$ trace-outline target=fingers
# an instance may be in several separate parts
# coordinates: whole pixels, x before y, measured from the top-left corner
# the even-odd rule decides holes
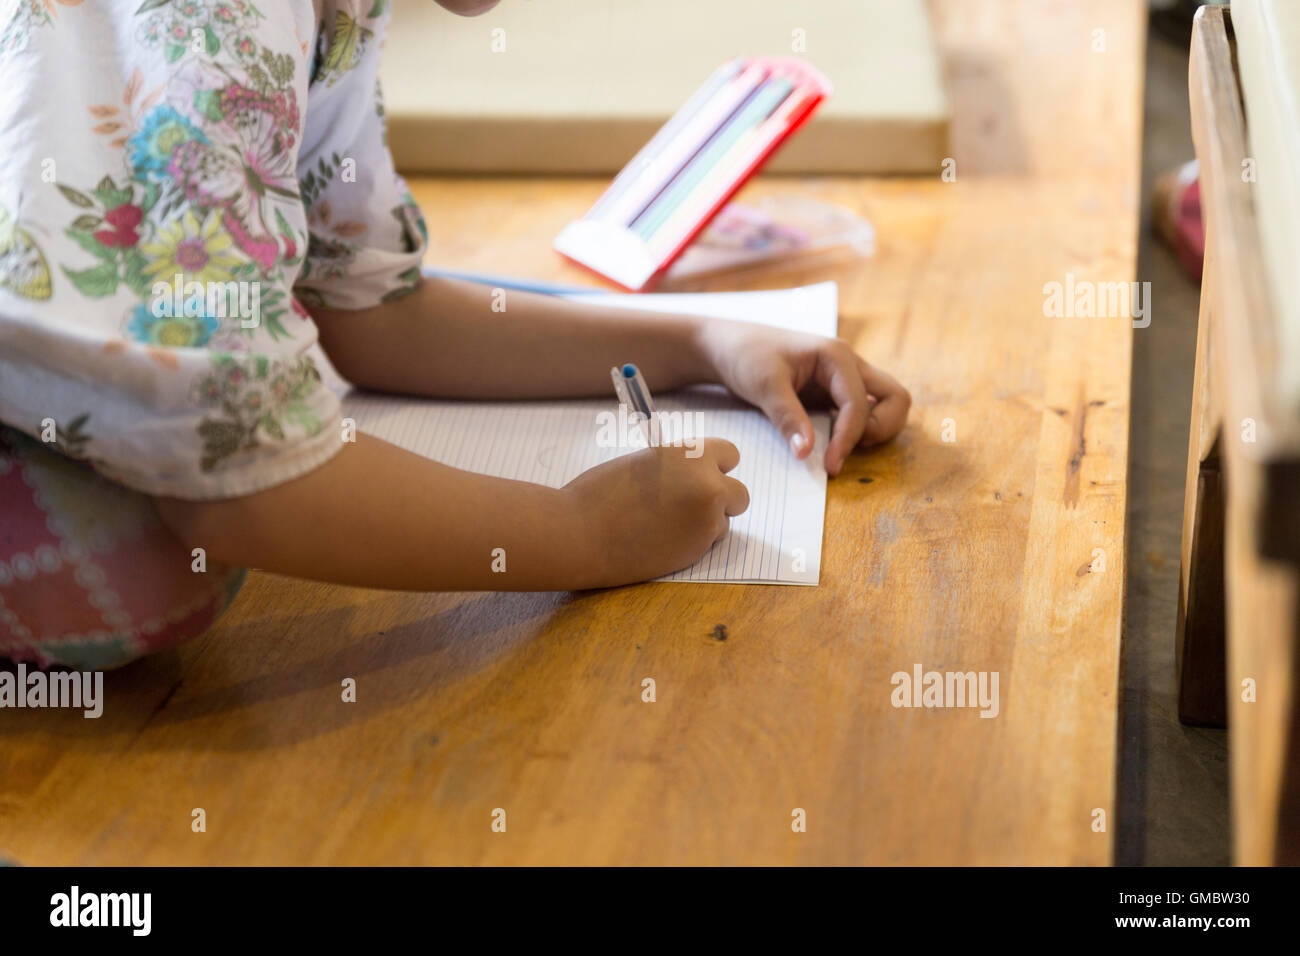
[[[722,439],[710,438],[704,440],[706,450],[721,472],[721,500],[724,514],[729,518],[743,513],[748,509],[750,501],[748,490],[742,482],[726,475],[739,464],[739,451],[733,443]]]
[[[734,517],[744,513],[748,509],[750,502],[750,497],[747,489],[744,484],[734,478],[723,477],[724,499],[724,513],[729,517]]]
[[[903,386],[889,374],[871,365],[847,349],[836,349],[821,353],[814,377],[826,390],[839,409],[825,456],[827,472],[833,476],[840,472],[847,457],[857,447],[864,447],[887,441],[897,435],[905,425],[912,398]]]
[[[862,437],[871,416],[871,405],[863,378],[858,369],[856,356],[846,350],[837,350],[833,352],[824,352],[819,355],[815,378],[826,390],[839,409],[825,455],[825,466],[829,475],[834,476],[840,472],[846,459]]]
[[[788,376],[775,379],[762,397],[760,407],[767,417],[779,430],[797,459],[804,459],[811,451],[815,440],[811,421]]]
[[[859,374],[867,391],[876,399],[858,443],[864,446],[884,442],[898,435],[905,426],[912,399],[909,392],[891,375],[855,356],[859,369]]]
[[[728,440],[714,438],[705,438],[699,440],[703,447],[703,453],[708,456],[717,466],[724,475],[733,470],[739,462],[740,457],[738,448]]]
[[[730,526],[729,519],[744,513],[749,508],[750,498],[748,490],[742,482],[726,475],[739,464],[739,451],[734,444],[724,439],[707,438],[701,440],[704,454],[720,471],[715,480],[719,482],[714,506],[721,505],[721,513],[714,512],[717,516],[717,525],[714,536],[714,541],[721,540],[728,533]]]
[[[736,479],[720,475],[722,513],[714,512],[713,544],[717,543],[724,539],[730,531],[730,522],[731,518],[744,513],[748,508],[750,500],[747,488]]]

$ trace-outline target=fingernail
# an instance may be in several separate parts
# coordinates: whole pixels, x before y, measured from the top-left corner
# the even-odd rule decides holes
[[[803,450],[806,445],[806,440],[802,433],[797,432],[789,438],[789,443],[792,450],[797,456]]]

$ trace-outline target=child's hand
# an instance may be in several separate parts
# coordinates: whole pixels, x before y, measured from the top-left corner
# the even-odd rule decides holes
[[[798,459],[808,456],[814,440],[812,426],[800,394],[811,404],[831,403],[839,409],[825,456],[825,467],[830,475],[838,474],[851,450],[887,441],[899,433],[905,425],[912,396],[892,376],[862,360],[844,341],[741,322],[713,320],[705,322],[700,331],[702,347],[719,380],[739,397],[759,407],[780,430]]]
[[[743,484],[727,475],[740,460],[735,445],[720,439],[699,439],[692,447],[670,446],[647,449],[622,456],[582,473],[563,489],[591,541],[590,578],[593,586],[612,586],[651,579],[687,567],[704,555],[729,530],[729,517],[743,513],[749,506],[749,493]]]

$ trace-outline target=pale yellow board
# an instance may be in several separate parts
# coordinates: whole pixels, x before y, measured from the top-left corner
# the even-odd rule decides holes
[[[610,173],[617,171],[722,63],[738,55],[802,55],[830,77],[836,91],[811,122],[779,151],[769,169],[804,172],[928,172],[937,168],[945,155],[949,112],[929,20],[923,0],[817,0],[805,3],[726,0],[548,0],[544,3],[508,0],[480,18],[457,18],[430,0],[397,0],[385,47],[382,78],[392,147],[400,167],[413,171],[532,171]]]
[[[1300,411],[1300,3],[1295,0],[1233,0],[1230,14],[1237,43],[1237,61],[1245,106],[1250,154],[1242,175],[1255,175],[1254,192],[1265,269],[1276,322],[1276,384],[1280,408],[1294,414]]]

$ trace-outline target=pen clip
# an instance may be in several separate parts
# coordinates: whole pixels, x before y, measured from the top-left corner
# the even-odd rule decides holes
[[[617,398],[621,405],[627,406],[633,414],[636,410],[634,406],[620,367],[611,367],[611,377]]]

